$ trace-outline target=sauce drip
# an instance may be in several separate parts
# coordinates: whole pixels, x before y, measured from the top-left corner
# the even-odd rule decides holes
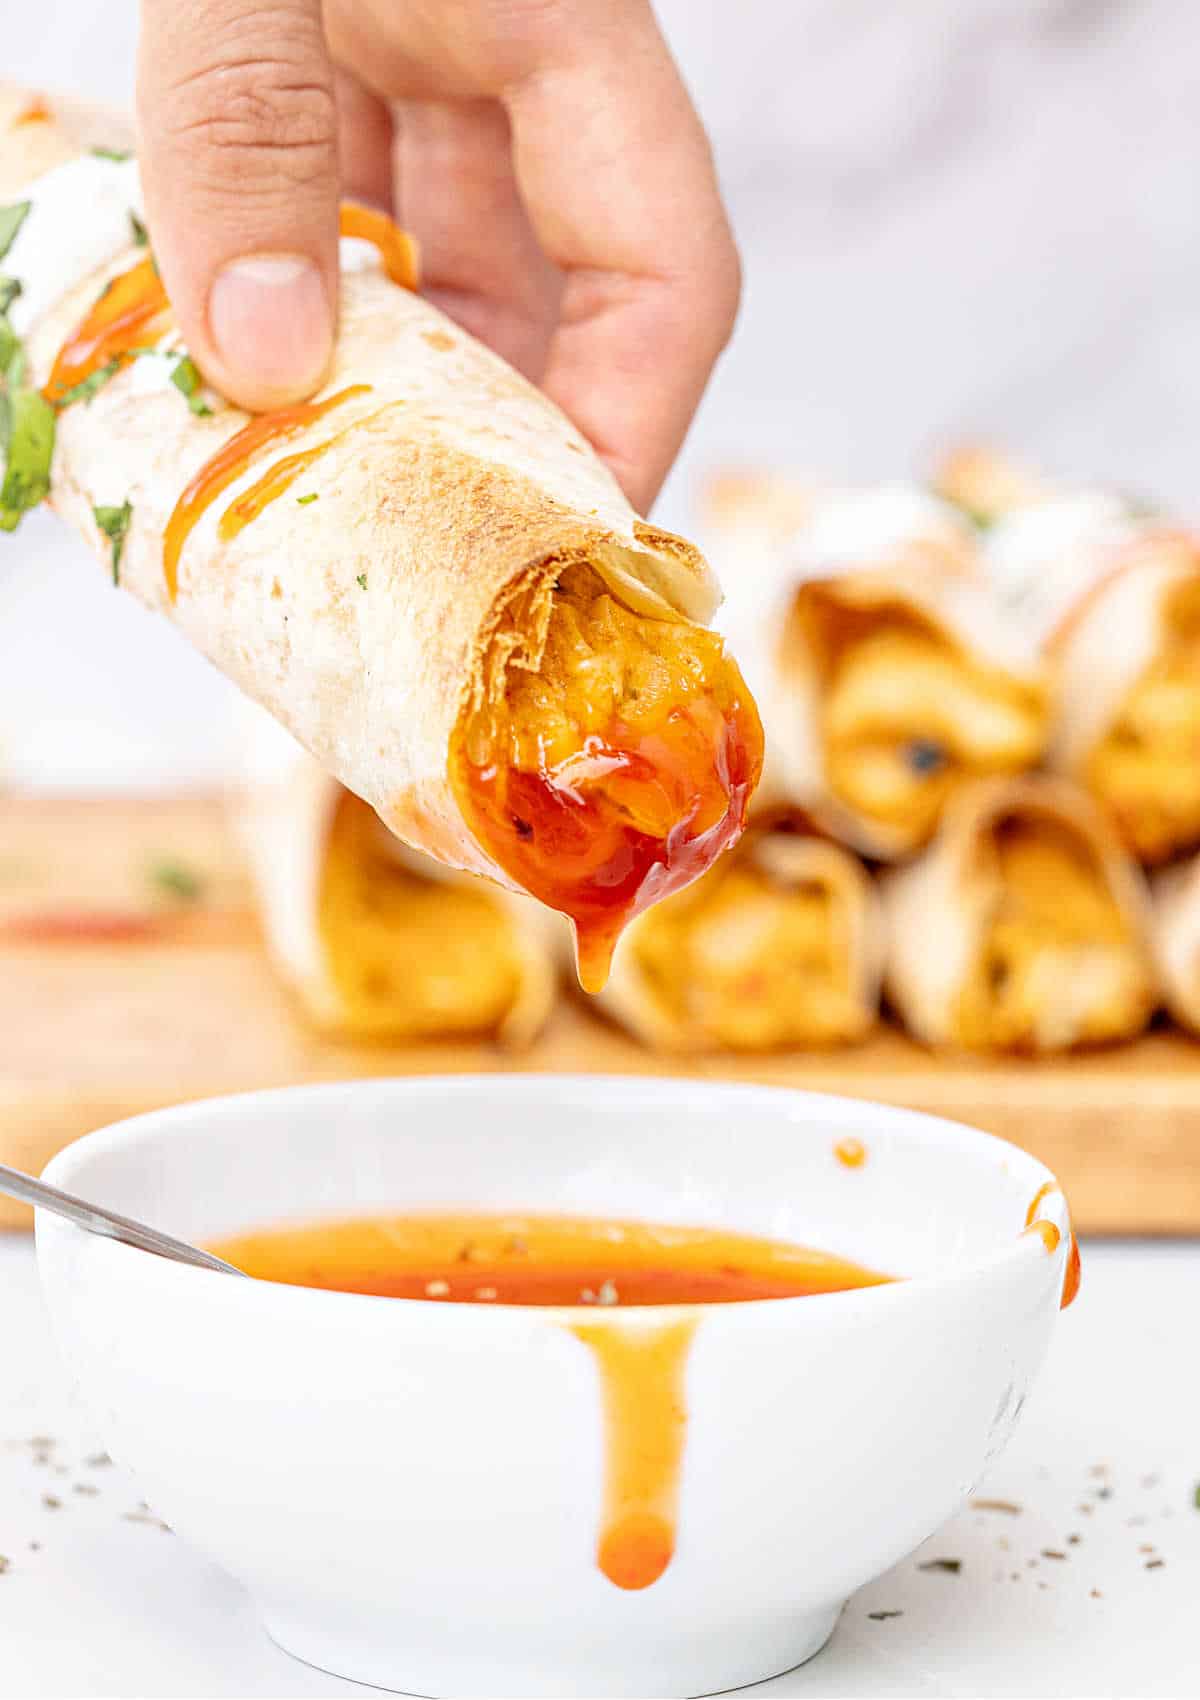
[[[850,1137],[838,1141],[833,1148],[836,1159],[847,1168],[861,1168],[866,1161],[867,1153],[864,1143],[856,1138]]]
[[[726,711],[705,697],[671,710],[663,723],[643,730],[615,721],[603,737],[589,737],[578,757],[537,771],[463,761],[472,829],[501,867],[543,903],[568,915],[575,926],[578,978],[586,992],[602,989],[620,930],[639,912],[691,882],[740,836],[762,759],[762,729],[748,696],[735,695]]]
[[[58,353],[43,394],[49,402],[59,402],[67,392],[115,359],[121,366],[129,364],[135,348],[147,345],[168,328],[169,301],[152,259],[147,255],[129,270],[114,277]]]
[[[14,121],[17,126],[40,122],[47,122],[51,120],[52,114],[44,98],[40,96],[34,96],[26,106],[18,115]]]
[[[183,548],[191,532],[211,504],[242,475],[260,451],[272,445],[288,441],[338,405],[370,391],[371,385],[353,384],[319,402],[305,403],[253,418],[202,466],[181,494],[165,529],[163,555],[164,575],[169,599],[174,602],[178,593],[178,567]]]
[[[415,240],[384,213],[355,202],[342,202],[339,226],[341,236],[360,238],[370,242],[380,254],[386,274],[393,283],[410,290],[416,290],[418,283],[418,253]]]
[[[1062,1191],[1057,1182],[1052,1180],[1042,1184],[1029,1205],[1024,1226],[1027,1232],[1037,1232],[1042,1239],[1048,1253],[1052,1254],[1057,1250],[1061,1240],[1061,1235],[1056,1225],[1037,1216],[1041,1206],[1048,1196]],[[1069,1246],[1060,1305],[1062,1309],[1067,1308],[1077,1296],[1081,1279],[1081,1262],[1078,1244],[1073,1228],[1069,1228]]]
[[[645,1589],[661,1577],[674,1555],[681,1471],[687,1432],[685,1377],[689,1349],[701,1318],[698,1312],[632,1320],[618,1314],[623,1309],[801,1297],[886,1284],[891,1278],[829,1254],[787,1242],[713,1229],[591,1218],[426,1213],[275,1228],[224,1240],[209,1249],[254,1277],[290,1284],[437,1302],[573,1307],[567,1329],[591,1353],[598,1373],[605,1441],[603,1510],[595,1549],[598,1568],[617,1588]],[[579,1317],[581,1305],[595,1306],[592,1316]]]
[[[597,1567],[615,1586],[628,1590],[642,1590],[657,1581],[668,1567],[675,1550],[680,1473],[686,1439],[687,1413],[684,1382],[688,1352],[698,1322],[694,1316],[631,1332],[599,1322],[575,1325],[571,1331],[592,1353],[599,1374],[605,1433],[604,1507],[596,1552]]]

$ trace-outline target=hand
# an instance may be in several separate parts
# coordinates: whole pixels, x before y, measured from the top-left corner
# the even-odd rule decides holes
[[[646,0],[324,0],[214,0],[144,0],[138,95],[145,193],[157,258],[189,349],[216,386],[248,409],[291,403],[320,384],[330,359],[337,292],[337,208],[340,194],[387,207],[421,241],[424,292],[548,391],[605,457],[636,507],[648,507],[675,456],[737,311],[739,268],[705,136]]]

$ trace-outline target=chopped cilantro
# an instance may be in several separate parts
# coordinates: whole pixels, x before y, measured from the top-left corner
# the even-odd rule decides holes
[[[4,477],[0,489],[0,530],[14,532],[25,512],[39,505],[48,493],[56,423],[54,410],[36,389],[14,387],[13,372],[22,370],[24,363],[18,346],[8,365],[9,387],[0,393],[0,445],[4,458]]]
[[[120,507],[98,506],[93,508],[93,514],[98,528],[111,541],[111,551],[113,584],[118,585],[120,581],[120,564],[124,545],[132,515],[132,504],[127,499]]]
[[[0,260],[6,256],[31,209],[31,202],[27,200],[0,208]]]
[[[0,316],[6,315],[13,302],[22,294],[22,285],[20,281],[13,277],[0,274]]]
[[[367,576],[365,573],[361,573],[356,576],[356,581],[360,588],[365,591],[367,588]]]
[[[203,881],[195,871],[182,863],[167,858],[152,864],[148,872],[151,885],[161,892],[179,901],[187,903],[198,901],[203,891]]]
[[[318,500],[318,492],[312,492],[296,498],[298,505],[307,505]]]
[[[96,146],[89,151],[95,157],[118,163],[123,163],[133,157],[131,151],[119,149]]]
[[[1193,1498],[1193,1502],[1195,1509],[1200,1510],[1200,1482],[1197,1482],[1194,1491]]]
[[[202,381],[198,370],[190,356],[185,354],[176,364],[171,381],[185,398],[193,415],[201,417],[211,415],[213,410],[201,394]]]
[[[60,410],[80,401],[89,403],[93,398],[121,368],[122,360],[114,358],[92,372],[57,398],[55,405]]]
[[[147,247],[149,243],[148,232],[145,225],[136,213],[130,209],[128,216],[133,240],[138,247]]]

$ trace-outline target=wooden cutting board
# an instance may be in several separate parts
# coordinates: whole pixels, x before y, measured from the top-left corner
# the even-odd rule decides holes
[[[293,1083],[394,1074],[513,1070],[676,1074],[807,1087],[907,1105],[982,1126],[1034,1151],[1060,1176],[1083,1232],[1121,1234],[1200,1233],[1200,1044],[1165,1028],[1121,1049],[1044,1063],[934,1057],[887,1026],[860,1048],[837,1052],[681,1062],[649,1053],[585,1010],[581,997],[565,995],[548,1031],[531,1052],[513,1056],[488,1045],[353,1048],[314,1036],[299,1019],[265,960],[247,888],[217,800],[0,800],[0,1159],[36,1172],[59,1147],[88,1130],[133,1113],[201,1096]],[[0,1226],[25,1225],[25,1214],[0,1199]]]

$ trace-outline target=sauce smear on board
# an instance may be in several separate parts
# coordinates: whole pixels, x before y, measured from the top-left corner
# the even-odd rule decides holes
[[[613,1309],[695,1305],[816,1295],[883,1284],[892,1278],[823,1252],[786,1242],[718,1230],[588,1218],[424,1213],[412,1216],[357,1219],[271,1229],[224,1240],[210,1249],[248,1274],[271,1281],[392,1297],[463,1303],[595,1307],[595,1319],[574,1317],[564,1324],[595,1360],[605,1432],[604,1500],[596,1549],[597,1568],[616,1586],[629,1591],[649,1587],[665,1572],[675,1549],[680,1473],[687,1433],[685,1386],[688,1353],[699,1319],[695,1311],[626,1323],[612,1315]]]

